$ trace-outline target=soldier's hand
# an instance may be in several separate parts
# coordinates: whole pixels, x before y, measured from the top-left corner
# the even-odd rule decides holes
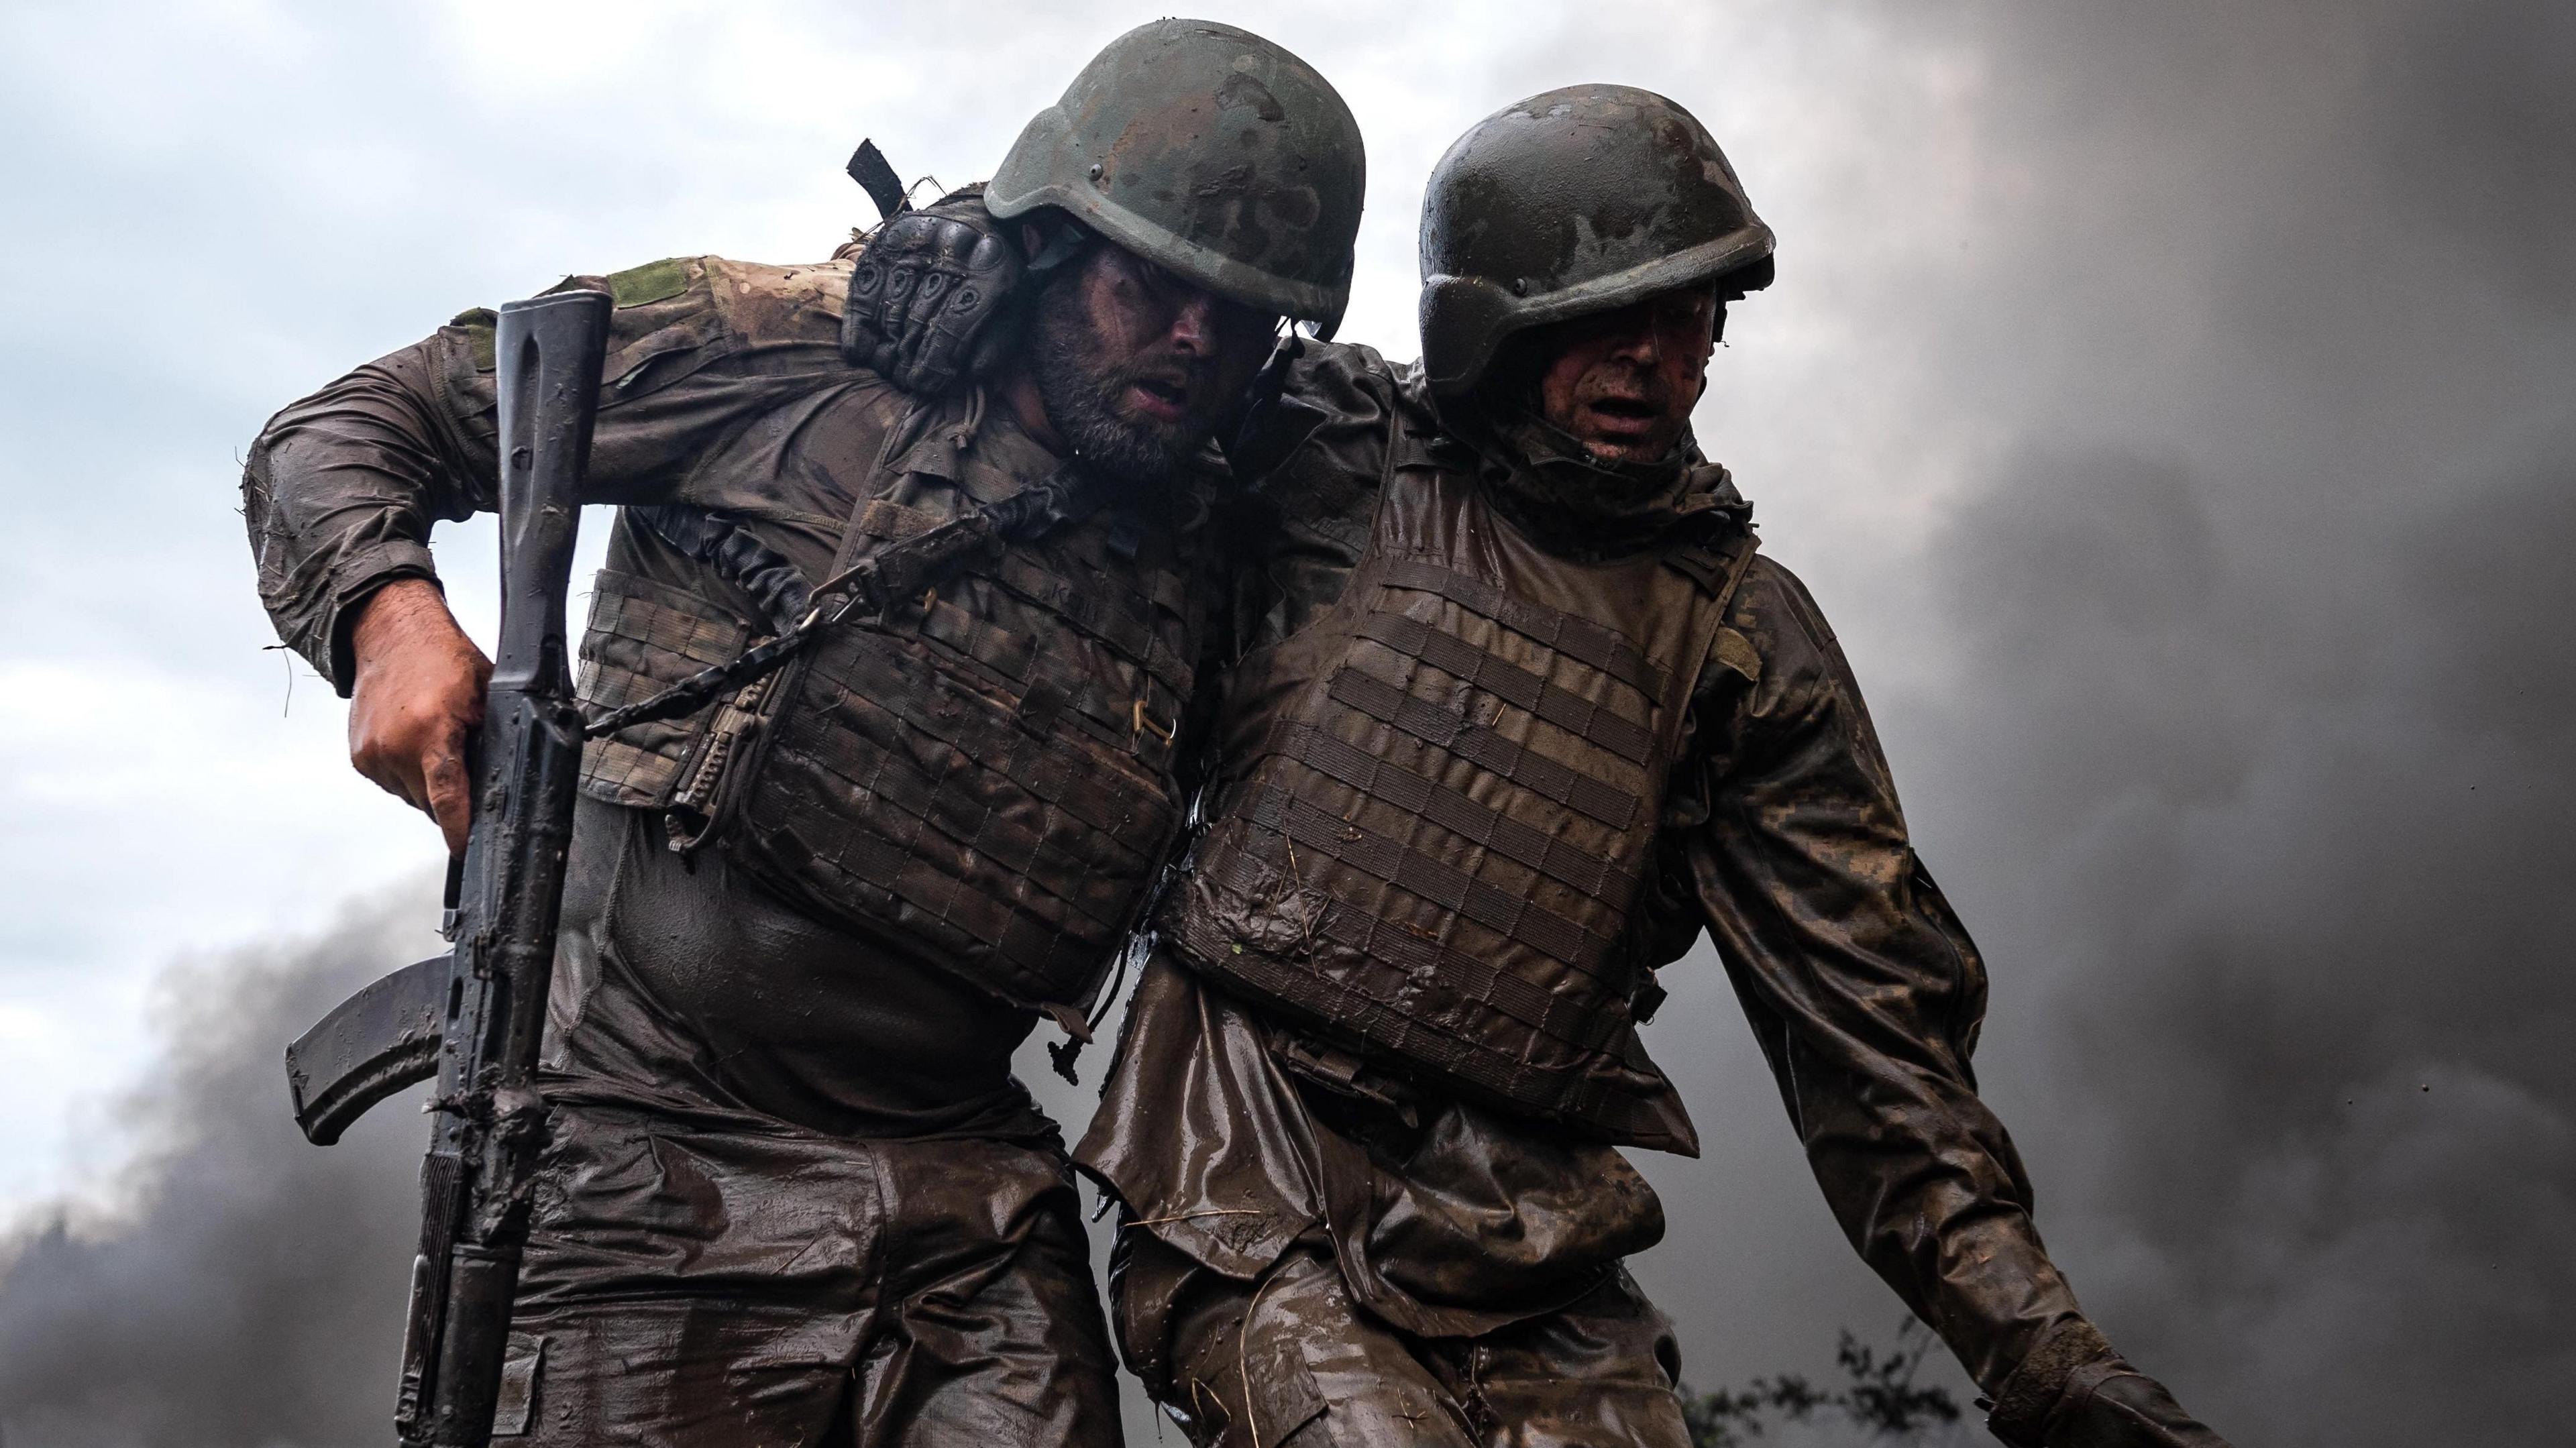
[[[961,199],[895,216],[880,228],[854,266],[841,335],[841,350],[850,363],[871,368],[906,391],[930,395],[945,391],[972,370],[1008,300],[1024,272],[1022,253],[977,199]]]
[[[481,721],[492,664],[456,624],[435,584],[414,577],[391,582],[368,597],[350,635],[355,666],[348,727],[352,765],[364,776],[433,817],[444,833],[451,855],[464,852],[473,805],[467,747]]]
[[[2047,1448],[2229,1448],[2224,1439],[2188,1414],[2159,1382],[2122,1365],[2105,1376],[2079,1372],[2049,1417],[2045,1440]]]

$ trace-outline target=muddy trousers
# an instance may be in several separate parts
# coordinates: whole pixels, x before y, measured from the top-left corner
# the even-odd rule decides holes
[[[1253,1283],[1225,1277],[1142,1234],[1128,1244],[1112,1286],[1114,1316],[1129,1365],[1197,1448],[1374,1448],[1424,1444],[1431,1448],[1690,1448],[1676,1388],[1679,1355],[1669,1322],[1639,1291],[1623,1268],[1568,1307],[1474,1338],[1431,1338],[1404,1332],[1356,1307],[1331,1256],[1301,1244]]]
[[[868,1448],[878,1445],[1042,1445],[1046,1448],[1120,1448],[1115,1372],[1073,1191],[1061,1154],[995,1141],[849,1142],[792,1134],[697,1130],[624,1113],[556,1114],[513,1331],[495,1448]]]

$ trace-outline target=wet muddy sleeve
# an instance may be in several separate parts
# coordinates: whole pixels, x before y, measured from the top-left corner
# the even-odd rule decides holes
[[[436,576],[428,546],[432,525],[493,508],[496,488],[493,312],[479,309],[459,316],[428,339],[352,371],[273,416],[249,451],[243,480],[244,510],[264,601],[281,636],[344,694],[349,690],[348,626],[362,600],[393,579]],[[835,345],[847,266],[769,267],[708,257],[669,259],[608,277],[575,277],[564,283],[608,289],[616,301],[584,500],[605,503],[659,502],[680,494],[695,458],[787,397],[847,372]],[[714,507],[744,500],[708,497]]]
[[[346,623],[360,602],[388,582],[407,577],[436,578],[427,543],[433,521],[462,519],[491,502],[490,466],[469,456],[454,420],[445,415],[440,379],[452,329],[354,370],[273,416],[249,452],[243,482],[244,514],[257,564],[261,597],[283,639],[346,695],[350,676]]]
[[[1692,885],[1831,1209],[1861,1255],[1948,1344],[1989,1392],[2044,1344],[2087,1327],[2032,1223],[2032,1189],[2008,1133],[1977,1095],[1970,1059],[1985,1003],[1986,973],[1972,943],[1912,849],[1886,764],[1852,674],[1815,604],[1786,570],[1764,560],[1749,577],[1718,653],[1731,727],[1715,730],[1699,775],[1706,816],[1688,835]]]
[[[1241,485],[1220,516],[1241,547],[1232,603],[1240,652],[1276,644],[1335,603],[1366,546],[1388,458],[1390,411],[1397,407],[1402,378],[1373,350],[1360,346],[1308,342],[1285,373],[1276,403],[1260,409],[1228,448],[1228,458]]]

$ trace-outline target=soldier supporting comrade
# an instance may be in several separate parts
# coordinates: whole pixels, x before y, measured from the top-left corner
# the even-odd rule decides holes
[[[1017,520],[961,570],[897,599],[880,624],[821,630],[789,666],[678,719],[638,723],[589,747],[570,865],[544,1084],[550,1127],[515,1321],[503,1437],[544,1444],[1117,1443],[1114,1374],[1061,1139],[1008,1066],[1041,1014],[1077,1032],[1180,827],[1220,593],[1203,523],[1222,468],[1203,444],[1270,355],[1282,317],[1330,328],[1345,304],[1364,179],[1360,137],[1340,97],[1295,55],[1237,28],[1166,20],[1116,40],[1020,135],[985,198],[1015,232],[897,276],[863,261],[788,267],[681,258],[590,281],[616,298],[587,502],[621,505],[581,651],[584,700],[621,707],[798,625],[827,581],[897,542],[983,509]],[[492,317],[478,311],[279,412],[253,446],[244,487],[262,594],[283,637],[349,697],[352,762],[462,841],[469,806],[465,751],[489,667],[444,607],[427,547],[431,526],[494,506]],[[984,379],[963,395],[916,401],[882,374],[939,383],[970,334],[987,339]],[[910,340],[842,324],[853,291]]]
[[[1656,973],[1711,932],[1832,1210],[1863,1257],[1949,1345],[1992,1400],[1992,1431],[2021,1448],[2224,1448],[2089,1323],[2035,1231],[2028,1176],[1969,1067],[1987,991],[1980,956],[1915,853],[1856,681],[1815,603],[1792,573],[1757,550],[1747,503],[1696,446],[1688,422],[1730,303],[1772,281],[1773,238],[1706,129],[1676,103],[1632,88],[1580,85],[1507,106],[1463,135],[1430,178],[1421,225],[1423,363],[1395,369],[1361,346],[1310,346],[1232,453],[1242,652],[1223,691],[1208,804],[1185,882],[1166,895],[1102,1106],[1076,1155],[1124,1210],[1112,1314],[1130,1365],[1198,1445],[1686,1444],[1671,1330],[1621,1264],[1662,1237],[1661,1205],[1618,1148],[1697,1151],[1695,1128],[1637,1033],[1665,994]],[[885,252],[958,246],[991,223],[962,205],[908,223]]]

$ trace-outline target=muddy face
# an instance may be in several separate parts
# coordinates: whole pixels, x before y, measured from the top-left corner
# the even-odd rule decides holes
[[[1279,319],[1216,296],[1121,248],[1104,242],[1095,244],[1042,294],[1032,326],[1030,364],[1050,422],[1080,456],[1109,472],[1146,481],[1165,479],[1207,439],[1219,418],[1248,385],[1272,347]]]
[[[1706,365],[1713,349],[1719,304],[1712,288],[1697,287],[1662,293],[1618,310],[1558,323],[1534,332],[1530,344],[1541,360],[1537,386],[1539,407],[1547,421],[1580,441],[1601,462],[1650,463],[1667,458],[1680,439],[1704,387]]]

